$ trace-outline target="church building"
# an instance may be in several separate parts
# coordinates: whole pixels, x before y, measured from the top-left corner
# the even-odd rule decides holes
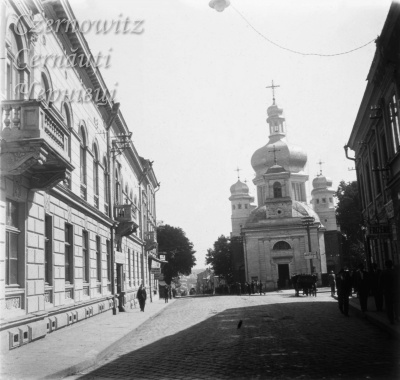
[[[327,274],[327,263],[324,234],[328,231],[337,231],[332,185],[332,181],[320,173],[313,181],[313,189],[311,193],[311,204],[307,202],[306,187],[308,176],[305,171],[308,156],[303,149],[289,143],[286,138],[286,127],[282,109],[277,106],[274,96],[273,103],[267,110],[267,120],[269,131],[269,141],[255,152],[250,160],[255,173],[253,181],[257,188],[257,205],[253,205],[254,198],[250,195],[248,186],[239,179],[230,189],[231,193],[232,227],[231,236],[233,240],[241,239],[243,246],[242,263],[235,257],[234,269],[243,272],[237,276],[247,281],[262,281],[268,291],[287,287],[293,274],[317,274],[320,283],[323,272]]]

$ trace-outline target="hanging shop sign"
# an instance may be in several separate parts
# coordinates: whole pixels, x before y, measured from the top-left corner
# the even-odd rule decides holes
[[[119,251],[115,251],[115,263],[120,264],[125,264],[125,257],[124,253]]]

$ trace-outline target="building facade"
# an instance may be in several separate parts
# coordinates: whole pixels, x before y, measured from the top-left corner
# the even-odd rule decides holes
[[[400,132],[399,109],[400,85],[400,47],[399,43],[400,29],[400,3],[395,1],[391,5],[387,18],[380,36],[376,39],[376,51],[367,78],[366,89],[348,142],[345,148],[347,157],[355,161],[355,166],[361,201],[365,236],[365,245],[368,264],[376,263],[380,268],[384,268],[384,261],[391,258],[396,265],[400,264],[399,242],[400,220]],[[349,148],[355,152],[354,158],[348,152]]]
[[[236,249],[234,260],[235,281],[262,281],[267,290],[289,287],[291,278],[294,274],[316,274],[320,282],[323,274],[327,273],[327,263],[325,245],[325,232],[330,231],[338,234],[333,196],[332,181],[321,173],[313,180],[312,203],[307,203],[306,186],[308,175],[304,172],[307,161],[307,155],[300,147],[287,143],[285,120],[283,116],[283,110],[278,107],[273,98],[273,104],[267,109],[269,134],[269,141],[253,154],[251,161],[255,174],[253,182],[257,188],[257,205],[251,205],[254,198],[250,196],[248,186],[239,180],[231,188],[232,229],[231,238],[241,242],[243,247],[242,254]],[[332,248],[337,256],[338,243]],[[331,268],[336,265],[331,262]]]
[[[83,35],[76,26],[77,22],[69,3],[63,0],[47,2],[33,1],[20,2],[8,0],[1,4],[1,47],[4,58],[1,62],[1,158],[1,225],[0,252],[1,272],[0,277],[1,339],[3,349],[13,348],[45,336],[53,331],[111,309],[114,314],[136,304],[135,293],[141,282],[147,287],[151,296],[158,287],[150,270],[152,260],[157,260],[156,221],[156,192],[159,186],[150,161],[140,156],[132,142],[130,130],[104,81]]]

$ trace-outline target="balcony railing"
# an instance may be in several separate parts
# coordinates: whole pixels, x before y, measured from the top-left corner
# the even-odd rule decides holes
[[[28,172],[32,175],[31,180],[31,188],[38,189],[48,189],[68,177],[73,168],[68,154],[70,133],[65,124],[63,117],[56,108],[50,107],[41,100],[6,100],[1,103],[2,115],[2,125],[1,138],[3,142],[1,153],[1,169],[3,174],[12,175],[18,175]]]
[[[116,205],[115,208],[115,219],[119,222],[129,222],[136,221],[137,217],[137,213],[136,206],[133,204],[125,204],[123,205]]]

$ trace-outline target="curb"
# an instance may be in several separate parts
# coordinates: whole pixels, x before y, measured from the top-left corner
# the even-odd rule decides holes
[[[388,321],[378,318],[370,312],[362,312],[360,307],[357,303],[351,302],[353,298],[349,301],[349,308],[354,314],[358,318],[366,320],[372,324],[373,324],[382,330],[390,334],[394,339],[400,340],[400,328],[396,325],[390,325]],[[338,299],[336,294],[333,298]]]
[[[153,319],[160,315],[169,305],[174,302],[169,302],[168,305],[164,306],[160,310],[156,312],[140,323],[127,333],[123,336],[112,343],[101,351],[97,353],[93,352],[90,357],[76,364],[70,366],[52,374],[46,376],[41,379],[48,380],[61,379],[71,375],[77,374],[82,371],[94,366],[101,360],[105,357],[117,347],[121,345],[121,343],[137,330],[139,327],[148,321]]]

